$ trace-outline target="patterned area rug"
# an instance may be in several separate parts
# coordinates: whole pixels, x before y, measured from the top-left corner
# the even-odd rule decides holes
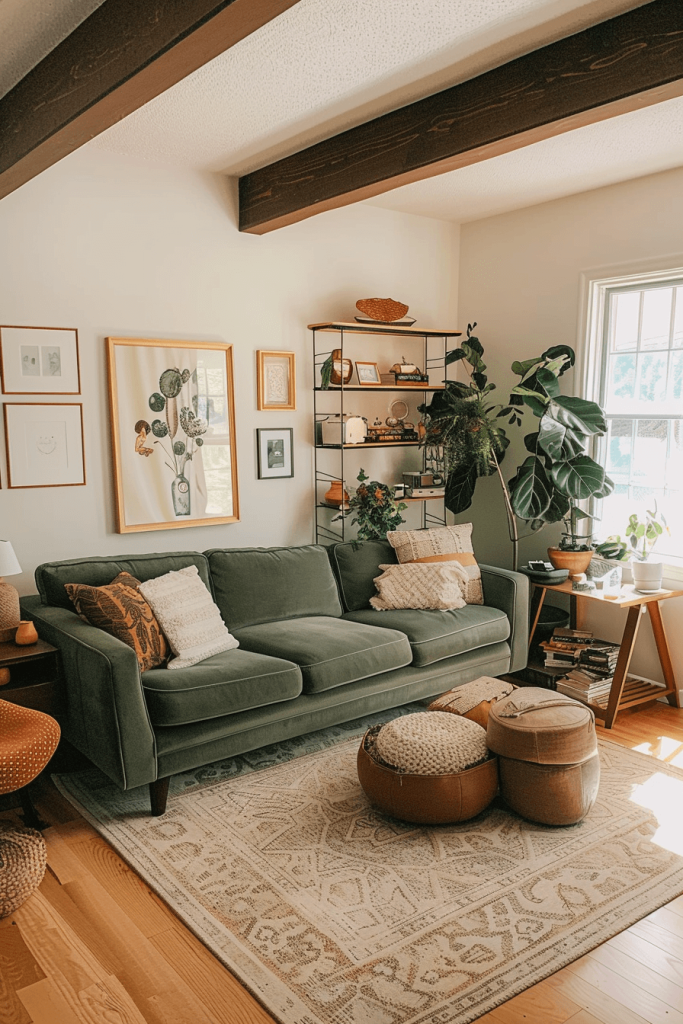
[[[474,820],[457,826],[418,827],[374,813],[358,785],[355,765],[359,734],[370,719],[178,776],[165,817],[149,818],[144,790],[123,794],[96,772],[60,777],[60,788],[129,863],[283,1024],[466,1024],[580,956],[683,892],[682,771],[608,742],[600,743],[602,778],[598,803],[583,824],[567,828],[546,828],[525,822],[496,803]]]

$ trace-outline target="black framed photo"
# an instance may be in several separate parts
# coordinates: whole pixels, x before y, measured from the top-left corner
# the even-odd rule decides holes
[[[257,428],[258,479],[265,479],[287,477],[293,477],[293,428]]]

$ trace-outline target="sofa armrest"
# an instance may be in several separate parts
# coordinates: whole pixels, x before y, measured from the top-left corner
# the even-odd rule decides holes
[[[525,575],[502,568],[485,565],[480,565],[484,595],[484,603],[505,612],[510,621],[511,631],[509,642],[511,650],[510,672],[518,671],[526,667],[528,654],[529,614],[529,581]]]
[[[142,688],[138,662],[134,651],[120,640],[83,621],[73,612],[58,607],[43,605],[39,596],[21,598],[22,617],[34,619],[40,637],[60,650],[67,711],[63,723],[64,736],[124,790],[155,781],[157,773],[156,744]]]

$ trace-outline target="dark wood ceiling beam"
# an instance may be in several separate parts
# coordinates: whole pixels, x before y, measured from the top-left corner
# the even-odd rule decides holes
[[[240,230],[261,234],[322,212],[386,192],[400,185],[440,174],[618,114],[683,94],[683,1],[657,0],[537,50],[461,84],[377,118],[240,178]]]
[[[173,85],[292,6],[297,0],[107,0],[0,100],[0,199]]]

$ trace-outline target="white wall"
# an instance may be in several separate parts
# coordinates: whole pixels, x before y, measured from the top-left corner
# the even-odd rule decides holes
[[[539,355],[548,345],[566,343],[578,349],[584,334],[580,311],[581,275],[604,267],[612,274],[620,264],[625,274],[665,265],[670,254],[672,267],[681,266],[683,214],[683,170],[673,170],[461,226],[460,322],[479,320],[477,333],[485,349],[491,379],[498,384],[498,401],[505,401],[510,386],[518,380],[510,371],[511,361]],[[494,478],[478,483],[473,509],[458,518],[475,522],[475,549],[480,560],[510,566],[510,546],[507,538],[500,490]],[[662,612],[679,672],[679,685],[683,685],[683,598],[663,603]],[[639,638],[632,669],[652,678],[662,679],[648,621]],[[591,617],[593,628],[608,639],[619,639],[625,613],[607,607]],[[524,428],[509,430],[517,436],[503,466],[508,480],[525,456],[521,436],[535,429],[533,417],[528,412]],[[541,555],[559,536],[559,528],[548,528],[521,547],[520,565],[531,555]]]
[[[236,227],[236,186],[216,176],[161,169],[82,149],[0,202],[0,324],[79,328],[87,481],[86,487],[8,490],[4,464],[2,468],[0,535],[12,541],[25,573],[12,579],[22,594],[35,591],[32,570],[42,561],[86,555],[213,547],[308,543],[312,538],[312,408],[309,322],[352,318],[357,298],[388,295],[408,303],[421,326],[450,327],[455,323],[458,241],[458,228],[444,222],[363,206],[335,211],[264,237],[240,234]],[[234,344],[241,523],[123,535],[115,534],[104,342],[106,335],[225,341]],[[256,412],[255,352],[258,348],[295,350],[297,357],[297,412]],[[262,482],[256,478],[255,427],[292,426],[295,432],[295,478]],[[385,479],[390,470],[383,453],[365,452],[365,469]],[[358,348],[358,358],[387,361],[373,341]],[[384,395],[376,411],[386,417]]]

